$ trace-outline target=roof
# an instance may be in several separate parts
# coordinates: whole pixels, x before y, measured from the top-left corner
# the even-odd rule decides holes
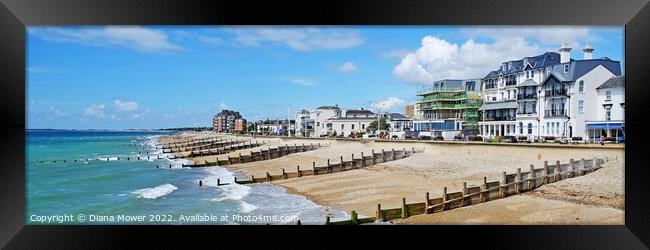
[[[321,106],[316,109],[332,109],[330,110],[336,109],[340,109],[338,106],[339,105],[334,106]]]
[[[499,102],[485,103],[478,109],[481,110],[486,110],[505,109],[513,109],[517,108],[517,103],[513,101],[507,101],[505,102]]]
[[[598,66],[602,66],[617,76],[621,75],[621,69],[620,62],[612,60],[606,57],[597,59],[577,60],[571,60],[569,64],[569,71],[566,73],[564,73],[564,64],[553,65],[551,69],[551,73],[542,81],[542,84],[546,83],[550,77],[554,77],[562,82],[569,82],[574,81],[579,78],[583,76]]]
[[[540,84],[535,81],[531,79],[528,79],[526,80],[520,84],[516,86],[526,87],[524,86],[537,86]]]
[[[360,109],[350,109],[352,110],[347,110],[345,115],[347,116],[350,115],[359,114],[374,115],[374,113],[368,110]]]
[[[406,120],[411,119],[409,118],[404,115],[400,113],[388,113],[387,116],[392,120]]]
[[[531,57],[525,57],[521,59],[512,61],[504,62],[501,64],[511,65],[511,68],[501,68],[501,67],[497,70],[489,72],[484,78],[492,78],[496,77],[500,74],[511,74],[519,72],[524,70],[524,68],[528,65],[534,69],[543,68],[560,63],[560,55],[555,52],[545,52],[543,54]]]
[[[612,77],[596,88],[596,89],[611,88],[624,87],[625,85],[625,77],[623,76],[615,76],[613,77]]]

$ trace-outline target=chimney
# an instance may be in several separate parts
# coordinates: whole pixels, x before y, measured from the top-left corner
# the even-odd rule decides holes
[[[583,50],[584,54],[584,59],[587,60],[592,59],[592,53],[594,50],[589,42],[588,42]]]
[[[571,49],[568,45],[567,43],[563,43],[561,47],[557,50],[560,54],[560,63],[566,63],[570,62],[570,58],[571,54],[570,53]]]

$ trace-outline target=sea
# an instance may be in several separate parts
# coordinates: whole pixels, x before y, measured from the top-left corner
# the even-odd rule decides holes
[[[169,155],[162,153],[158,138],[175,132],[79,130],[26,130],[26,206],[25,221],[27,225],[60,224],[74,225],[101,224],[162,224],[166,225],[197,224],[239,225],[256,224],[296,224],[298,219],[303,224],[324,224],[328,215],[332,221],[349,219],[350,215],[345,211],[316,204],[303,196],[287,193],[283,187],[271,184],[240,185],[233,182],[235,172],[220,166],[193,168],[183,166],[191,161],[183,159],[168,159]],[[218,186],[217,179],[230,184]]]

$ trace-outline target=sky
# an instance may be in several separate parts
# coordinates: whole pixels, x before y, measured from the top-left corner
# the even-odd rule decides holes
[[[416,100],[416,91],[436,80],[481,78],[504,62],[556,50],[563,43],[570,44],[573,59],[582,59],[585,43],[592,43],[594,58],[607,57],[624,62],[624,28],[609,26],[29,26],[27,34],[26,97],[27,129],[150,129],[212,125],[212,117],[222,109],[238,110],[249,121],[293,117],[299,109],[338,104],[343,109],[363,108],[383,112],[403,112],[404,106]]]

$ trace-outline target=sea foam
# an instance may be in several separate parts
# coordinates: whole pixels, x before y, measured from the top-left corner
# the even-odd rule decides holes
[[[167,195],[171,193],[175,190],[177,190],[177,187],[171,184],[167,183],[153,188],[148,188],[137,190],[131,193],[139,195],[137,196],[138,198],[155,199]]]

